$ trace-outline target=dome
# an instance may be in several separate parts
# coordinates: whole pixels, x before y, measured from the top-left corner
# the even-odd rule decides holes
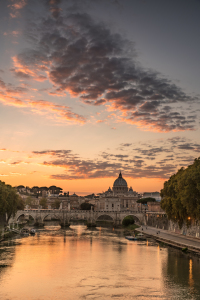
[[[134,194],[132,187],[130,187],[128,193],[130,194]]]
[[[127,187],[127,182],[126,181],[122,176],[121,171],[119,175],[119,176],[114,182],[113,187]]]

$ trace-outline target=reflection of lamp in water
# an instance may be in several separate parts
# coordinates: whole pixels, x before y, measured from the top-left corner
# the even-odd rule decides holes
[[[189,286],[192,287],[193,287],[194,282],[193,277],[192,271],[193,263],[191,258],[189,261]]]

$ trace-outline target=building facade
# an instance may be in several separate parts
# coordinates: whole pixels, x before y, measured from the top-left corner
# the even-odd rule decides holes
[[[118,178],[114,181],[112,189],[109,186],[109,189],[105,192],[101,194],[100,193],[99,200],[96,210],[113,211],[131,210],[132,211],[141,211],[141,204],[136,201],[141,198],[141,195],[134,191],[133,191],[132,187],[128,188],[128,185],[126,181],[120,172]]]

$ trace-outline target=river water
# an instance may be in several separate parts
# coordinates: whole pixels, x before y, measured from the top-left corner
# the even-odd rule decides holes
[[[0,243],[0,300],[49,300],[106,299],[168,299],[200,299],[200,260],[196,257],[190,257],[178,250],[162,247],[150,240],[142,242],[129,241],[124,238],[123,231],[101,228],[91,230],[82,225],[75,225],[67,230],[62,230],[55,226],[46,227],[34,236],[20,237]]]

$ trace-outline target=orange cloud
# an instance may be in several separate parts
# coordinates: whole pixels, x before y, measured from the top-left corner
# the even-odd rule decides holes
[[[21,62],[20,61],[18,57],[14,56],[15,57],[12,57],[14,65],[14,67],[15,68],[11,69],[15,74],[16,76],[21,78],[24,79],[31,79],[31,78],[37,81],[42,82],[46,80],[48,78],[41,72],[47,71],[48,69],[46,65],[45,66],[46,62],[42,62],[45,64],[31,66],[33,67],[31,69],[30,65],[29,67]]]
[[[4,32],[4,36],[13,35],[11,36],[18,37],[20,33],[20,31],[11,31],[9,32]]]
[[[0,102],[6,105],[31,109],[32,112],[38,114],[49,114],[49,117],[56,119],[65,123],[73,122],[74,123],[85,124],[86,120],[83,116],[72,112],[68,106],[60,105],[55,104],[47,101],[41,100],[37,101],[29,100],[31,99],[21,100],[10,96],[0,92]]]
[[[20,10],[24,7],[26,6],[27,2],[26,0],[11,0],[12,4],[11,4],[7,6],[11,9],[10,16],[12,18],[16,18],[20,16],[19,11]]]

